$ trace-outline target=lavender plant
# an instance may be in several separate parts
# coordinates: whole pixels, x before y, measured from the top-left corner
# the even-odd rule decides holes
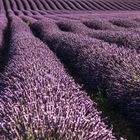
[[[133,31],[100,31],[102,32],[97,32],[89,33],[90,38],[91,37],[95,37],[95,38],[103,40],[109,43],[115,43],[119,46],[123,47],[134,48],[139,51],[140,46],[139,42],[140,37],[139,33],[136,32],[135,34]]]
[[[139,25],[137,22],[124,19],[114,19],[110,20],[111,23],[118,26],[128,28],[133,28],[131,27],[135,28],[140,26]]]
[[[104,20],[104,21],[98,18],[98,21],[97,19],[87,20],[89,21],[85,21],[82,23],[91,29],[100,30],[111,30],[115,28],[110,24]]]

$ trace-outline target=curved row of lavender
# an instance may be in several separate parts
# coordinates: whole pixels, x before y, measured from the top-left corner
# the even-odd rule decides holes
[[[29,135],[34,135],[36,139],[40,137],[44,137],[47,135],[56,135],[61,139],[69,139],[90,140],[112,140],[116,138],[112,135],[112,130],[107,129],[107,126],[102,122],[100,114],[96,108],[96,104],[87,96],[85,92],[81,91],[80,88],[74,81],[65,71],[63,66],[57,58],[49,48],[42,42],[38,39],[34,37],[30,31],[29,27],[18,18],[12,16],[11,21],[10,31],[11,29],[10,37],[10,44],[9,61],[4,71],[0,75],[0,136],[4,139],[20,139],[23,135],[27,140]]]
[[[125,19],[111,19],[108,21],[99,18],[97,19],[92,19],[91,21],[90,17],[88,20],[78,21],[71,21],[64,19],[60,21],[56,21],[57,26],[61,29],[60,30],[67,32],[69,32],[86,35],[87,36],[95,38],[111,43],[115,43],[119,46],[124,47],[134,48],[138,50],[140,49],[140,26],[139,22],[127,20]],[[114,26],[111,24],[112,22],[114,25]]]
[[[133,126],[139,134],[140,124],[140,93],[139,95],[140,89],[140,54],[137,53],[135,49],[131,49],[122,47],[122,48],[114,44],[111,45],[100,40],[95,39],[84,35],[84,33],[80,34],[72,33],[67,30],[69,32],[64,31],[53,21],[49,19],[45,19],[47,20],[42,20],[31,24],[31,27],[38,37],[48,44],[49,46],[66,64],[71,65],[80,76],[83,80],[86,85],[94,91],[103,91],[101,92],[106,93],[111,103],[120,109],[122,113],[124,113],[132,123]]]

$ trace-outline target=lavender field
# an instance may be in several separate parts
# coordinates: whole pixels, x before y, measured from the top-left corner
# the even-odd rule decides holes
[[[140,140],[140,0],[45,0],[0,0],[0,140]]]

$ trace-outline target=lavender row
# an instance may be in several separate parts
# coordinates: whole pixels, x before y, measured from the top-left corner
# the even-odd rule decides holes
[[[57,28],[57,25],[61,31],[66,32],[70,32],[74,33],[81,34],[94,38],[96,38],[102,40],[106,42],[112,43],[116,43],[119,46],[123,47],[134,48],[139,51],[140,43],[140,32],[139,28],[134,27],[133,25],[138,25],[133,23],[135,23],[136,22],[131,22],[127,25],[125,24],[124,26],[130,26],[132,23],[132,26],[133,28],[125,30],[126,29],[123,29],[112,26],[104,21],[99,19],[97,20],[90,20],[79,22],[81,21],[77,21],[71,20],[72,21],[65,20],[55,21],[51,24]]]
[[[115,139],[113,135],[111,130],[108,130],[106,125],[102,121],[100,115],[96,108],[96,104],[90,100],[86,93],[80,90],[80,88],[74,81],[65,71],[63,66],[50,49],[42,42],[38,39],[33,36],[30,31],[27,25],[17,18],[13,17],[12,16],[10,29],[11,31],[9,61],[5,69],[1,74],[0,87],[1,91],[0,96],[0,136],[5,139],[12,138],[18,139],[25,135],[34,135],[36,139],[40,137],[44,137],[49,134],[54,135],[59,134],[59,139],[73,139],[73,138],[81,140],[94,139],[111,140]]]
[[[118,18],[120,19],[113,19],[109,21],[114,25],[115,25],[126,28],[133,28],[140,27],[139,23],[135,21],[131,21],[126,19],[122,19]]]
[[[123,32],[119,31],[100,31],[102,32],[98,31],[100,32],[89,33],[90,38],[91,37],[95,37],[95,38],[103,40],[110,43],[115,43],[119,46],[129,48],[133,48],[139,51],[140,47],[140,35],[138,31],[134,33],[133,31],[121,31]]]
[[[100,91],[107,94],[108,98],[112,104],[119,108],[121,112],[125,114],[132,123],[133,127],[138,131],[140,127],[140,96],[139,92],[140,90],[140,56],[135,50],[131,50],[127,48],[118,48],[118,46],[114,44],[111,45],[102,41],[84,36],[85,35],[64,32],[58,28],[54,21],[45,20],[39,21],[31,25],[32,28],[39,37],[45,42],[49,45],[49,46],[66,64],[71,65],[80,76],[83,80],[85,84],[95,92],[99,92]]]

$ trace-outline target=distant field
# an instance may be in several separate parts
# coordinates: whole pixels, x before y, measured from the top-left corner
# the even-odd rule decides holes
[[[140,140],[140,10],[140,0],[0,0],[0,139],[5,140],[127,140]]]
[[[6,5],[9,10],[11,10],[10,9],[14,11],[17,10],[53,10],[89,10],[87,11],[96,10],[139,10],[140,8],[140,1],[138,0],[102,0],[26,0],[28,1],[22,0],[5,0]]]

